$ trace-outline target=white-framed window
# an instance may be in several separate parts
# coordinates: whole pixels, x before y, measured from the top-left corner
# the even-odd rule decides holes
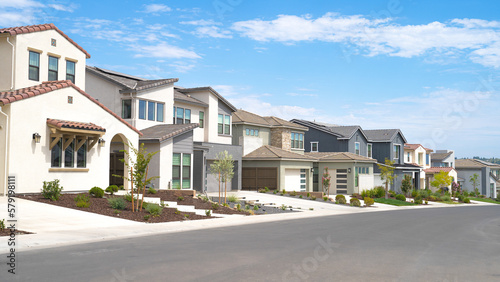
[[[160,103],[152,101],[142,100],[144,99],[139,99],[139,119],[163,122],[164,110],[164,103]],[[123,113],[123,107],[122,109],[122,115]]]
[[[246,128],[245,130],[245,134],[248,136],[253,136],[258,137],[259,135],[259,129]]]
[[[75,72],[76,74],[75,67],[76,63],[72,61],[66,60],[66,80],[69,80],[75,83]]]
[[[186,124],[191,123],[191,110],[186,108],[176,107],[174,107],[173,122],[175,124]]]
[[[191,154],[173,153],[172,172],[172,189],[191,189]]]
[[[355,142],[355,154],[360,155],[360,144],[359,142]]]
[[[218,114],[218,134],[221,134],[230,135],[230,115]]]
[[[316,142],[311,142],[311,152],[318,152],[319,148],[319,142],[315,141]]]
[[[394,159],[399,159],[400,153],[400,151],[401,145],[397,144],[394,144],[393,147]]]
[[[132,116],[132,100],[130,99],[123,99],[122,102],[122,112],[121,117],[124,119],[130,119]]]
[[[59,58],[51,56],[48,56],[48,63],[49,61],[48,68],[48,81],[54,81],[58,80],[58,66]]]
[[[303,141],[304,135],[303,133],[296,133],[292,132],[291,135],[291,148],[294,149],[304,149]]]
[[[372,158],[372,145],[373,144],[369,143],[367,145],[367,157]]]
[[[32,51],[29,51],[29,79],[32,80],[39,81],[40,58],[40,53]]]
[[[204,128],[204,113],[205,112],[201,111],[199,113],[199,126],[200,128]]]

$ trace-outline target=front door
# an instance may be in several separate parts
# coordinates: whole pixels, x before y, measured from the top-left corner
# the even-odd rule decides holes
[[[123,152],[120,152],[116,153],[111,153],[110,156],[110,168],[109,185],[116,185],[118,186],[123,185],[124,181],[122,177],[124,176],[124,164],[119,160],[124,158],[124,154]],[[113,176],[115,175],[123,176],[121,177]]]

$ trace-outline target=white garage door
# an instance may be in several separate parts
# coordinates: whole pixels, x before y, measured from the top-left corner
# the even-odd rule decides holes
[[[306,170],[304,169],[286,169],[285,172],[285,187],[286,191],[306,191]]]

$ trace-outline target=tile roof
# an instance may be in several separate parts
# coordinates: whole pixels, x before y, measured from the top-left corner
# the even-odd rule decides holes
[[[92,123],[87,123],[70,121],[54,119],[47,118],[47,124],[51,125],[60,129],[63,128],[79,129],[84,130],[97,131],[104,132],[107,130],[106,129],[102,127]]]
[[[353,153],[347,152],[308,152],[304,155],[320,160],[318,161],[357,161],[370,162],[375,163],[376,161],[375,159],[362,156]]]
[[[432,152],[434,150],[427,148],[424,147],[420,144],[408,144],[408,143],[404,145],[404,149],[409,150],[415,150],[419,148],[417,147],[421,147],[428,152]]]
[[[144,141],[149,140],[161,142],[197,128],[200,125],[197,123],[191,123],[189,124],[163,124],[150,127],[142,130],[143,135],[140,139],[140,141]]]
[[[128,91],[140,91],[152,88],[158,87],[177,82],[178,78],[163,79],[153,80],[149,80],[138,77],[117,72],[96,67],[86,66],[86,70],[94,74],[104,78],[124,88],[123,90]]]
[[[496,164],[476,159],[456,159],[455,162],[455,166],[457,169],[466,168],[480,168],[485,167],[496,168],[500,168],[500,164]]]
[[[307,127],[296,124],[277,117],[271,116],[267,116],[263,117],[253,113],[240,109],[233,113],[233,124],[242,123],[258,125],[266,127],[283,127],[300,130],[307,131],[308,129]]]
[[[186,88],[176,87],[176,88],[179,92],[187,94],[188,93],[203,91],[208,91],[212,93],[232,110],[235,112],[236,110],[237,112],[237,108],[235,107],[227,100],[210,86],[205,86],[207,87]]]
[[[449,172],[453,170],[456,170],[452,167],[430,167],[432,168],[424,169],[424,172],[429,173],[439,173],[441,171]]]
[[[243,160],[250,160],[248,159],[257,160],[261,160],[259,159],[268,160],[272,159],[279,160],[288,160],[311,161],[315,161],[315,159],[304,155],[284,150],[283,149],[268,145],[266,145],[259,148],[244,156],[243,155]]]
[[[67,80],[62,80],[60,81],[53,81],[43,82],[42,84],[30,87],[19,89],[14,91],[0,92],[0,106],[1,106],[21,100],[44,94],[56,90],[64,88],[71,87],[86,97],[90,100],[98,105],[133,130],[142,136],[142,133],[105,106],[75,85],[71,81]]]
[[[48,24],[42,24],[38,25],[24,26],[4,28],[0,29],[0,34],[3,33],[7,33],[11,35],[12,36],[20,34],[24,34],[28,33],[44,31],[49,30],[54,30],[56,31],[81,51],[85,54],[87,59],[91,57],[89,53],[60,30],[52,23]]]
[[[206,103],[190,96],[189,94],[185,94],[177,91],[178,90],[174,90],[174,101],[176,101],[184,103],[192,104],[204,107],[208,107],[209,105]]]
[[[365,133],[369,140],[369,141],[374,142],[391,142],[395,137],[398,133],[400,133],[402,137],[404,142],[406,143],[406,139],[402,133],[399,129],[378,129],[374,130],[364,130]]]
[[[447,158],[453,154],[453,152],[450,152],[446,153],[432,153],[431,156],[431,160],[434,161],[439,161],[443,160]]]

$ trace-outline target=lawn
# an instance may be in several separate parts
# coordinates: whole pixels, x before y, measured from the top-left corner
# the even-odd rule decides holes
[[[500,204],[500,202],[497,201],[493,199],[489,198],[483,198],[473,197],[468,198],[471,200],[485,202],[489,203]]]
[[[380,198],[376,198],[373,200],[377,203],[387,204],[391,205],[400,206],[412,206],[416,205],[416,204],[408,202],[404,202],[399,200],[391,199]]]

